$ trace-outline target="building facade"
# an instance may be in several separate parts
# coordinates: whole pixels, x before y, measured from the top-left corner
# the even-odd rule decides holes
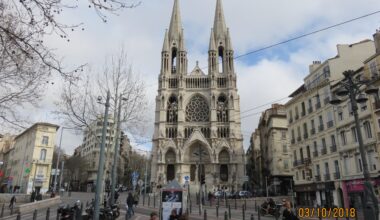
[[[49,189],[53,155],[55,144],[56,134],[59,127],[60,126],[48,123],[37,123],[15,137],[14,148],[9,156],[10,175],[8,178],[9,188],[15,189],[21,193],[30,193],[34,190],[37,192],[46,193]]]
[[[271,108],[265,110],[260,118],[258,127],[260,140],[261,164],[261,172],[263,176],[261,179],[261,185],[264,191],[268,191],[268,195],[275,196],[287,195],[291,193],[289,186],[292,184],[292,176],[290,164],[290,159],[289,144],[287,132],[288,123],[286,117],[285,106],[278,104],[273,104]]]
[[[247,174],[249,178],[249,184],[250,188],[249,190],[254,193],[255,196],[259,196],[262,195],[263,189],[261,184],[262,176],[261,160],[260,141],[260,134],[258,129],[256,129],[254,133],[252,133],[250,140],[250,145],[246,152]]]
[[[221,0],[217,0],[214,23],[210,37],[208,57],[208,75],[197,64],[192,71],[188,72],[187,54],[178,1],[175,0],[169,30],[165,34],[161,60],[161,71],[159,77],[159,83],[158,94],[156,98],[155,125],[153,140],[151,182],[158,186],[162,186],[175,179],[183,184],[187,178],[191,187],[203,185],[209,190],[221,188],[232,190],[241,189],[245,170],[244,163],[243,137],[241,133],[240,110],[240,100],[236,86],[236,74],[234,70],[233,51],[230,34],[225,22]]]
[[[1,183],[0,192],[8,192],[11,179],[8,177],[10,177],[11,165],[9,164],[10,160],[10,156],[12,151],[14,148],[15,139],[16,135],[6,134],[2,135],[0,135],[0,164],[1,162],[0,169],[0,177]]]
[[[346,145],[354,146],[347,138],[346,133],[342,136],[341,130],[351,129],[350,125],[353,117],[348,117],[349,111],[343,111],[344,107],[348,109],[346,104],[340,107],[333,106],[329,103],[331,96],[333,86],[339,82],[343,77],[342,73],[347,70],[351,69],[356,70],[362,66],[364,61],[374,53],[374,46],[373,41],[367,40],[349,45],[337,45],[338,55],[323,62],[315,61],[309,68],[309,73],[304,80],[304,84],[290,95],[291,99],[286,105],[287,114],[289,125],[288,131],[291,141],[290,147],[292,152],[293,168],[295,183],[294,191],[296,192],[298,205],[312,205],[348,207],[345,202],[344,187],[342,183],[345,177],[342,173],[343,168],[342,161],[346,154],[342,153],[347,149]],[[366,114],[370,115],[370,108],[363,108],[362,115]]]

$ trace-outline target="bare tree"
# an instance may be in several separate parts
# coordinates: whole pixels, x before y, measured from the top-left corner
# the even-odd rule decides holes
[[[84,24],[79,21],[73,24],[68,24],[60,21],[61,16],[69,10],[74,10],[80,7],[92,7],[103,22],[107,22],[107,13],[116,14],[120,9],[136,7],[139,3],[128,0],[89,0],[87,5],[83,5],[82,1],[71,1],[67,5],[67,2],[62,0],[0,0],[0,124],[7,123],[11,125],[24,127],[17,110],[28,104],[36,105],[42,96],[46,83],[54,72],[59,73],[65,81],[73,81],[77,80],[81,71],[83,71],[83,65],[78,64],[77,67],[70,70],[64,68],[60,58],[55,55],[51,48],[47,47],[42,39],[48,35],[55,35],[60,38],[65,42],[69,42],[69,32],[80,30],[84,30]]]

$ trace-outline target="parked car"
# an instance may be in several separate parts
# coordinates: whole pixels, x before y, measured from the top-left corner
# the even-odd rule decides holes
[[[239,197],[242,198],[248,198],[252,197],[252,194],[248,191],[240,191],[239,193]]]
[[[223,193],[222,191],[216,191],[214,194],[214,195],[217,199],[218,197],[221,198],[222,198],[224,194]]]

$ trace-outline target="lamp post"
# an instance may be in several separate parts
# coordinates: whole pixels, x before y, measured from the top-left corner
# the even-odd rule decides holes
[[[97,173],[96,188],[95,200],[94,215],[94,220],[99,220],[99,212],[100,200],[102,192],[103,186],[103,181],[102,181],[104,173],[104,159],[105,143],[107,127],[108,117],[108,112],[110,104],[110,91],[107,91],[107,96],[105,106],[105,111],[103,121],[102,136],[100,150],[99,160],[99,164]],[[100,101],[99,99],[98,97],[98,101]]]
[[[359,149],[362,161],[364,181],[364,195],[362,199],[363,207],[364,219],[368,219],[379,220],[379,212],[378,201],[374,191],[373,185],[372,185],[366,156],[363,141],[358,114],[358,108],[357,104],[366,102],[368,100],[362,92],[361,93],[360,87],[364,85],[369,85],[364,92],[370,95],[378,95],[378,89],[370,85],[372,81],[370,80],[361,80],[354,77],[355,72],[351,70],[343,72],[344,78],[340,83],[340,89],[339,87],[335,95],[342,96],[348,96],[350,100],[352,109],[354,115],[355,121],[355,125],[357,133],[359,145]],[[329,102],[334,105],[341,103],[341,100],[335,97]]]

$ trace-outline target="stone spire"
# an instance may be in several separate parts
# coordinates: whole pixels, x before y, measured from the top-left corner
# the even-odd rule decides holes
[[[217,50],[216,47],[214,34],[214,30],[212,29],[211,29],[210,40],[209,47],[209,51],[215,51]]]
[[[169,30],[169,37],[171,41],[175,40],[179,40],[180,34],[181,36],[182,28],[181,16],[180,13],[179,4],[178,0],[174,0],[174,3],[172,15]]]
[[[168,52],[170,51],[169,42],[168,34],[168,30],[166,30],[165,33],[164,41],[163,45],[162,52]]]
[[[184,31],[182,28],[182,30],[179,42],[179,51],[186,51],[185,42],[184,35]]]
[[[224,38],[225,35],[227,30],[222,4],[221,0],[217,0],[216,11],[215,9],[214,27],[214,34],[216,39]]]
[[[231,39],[230,35],[229,28],[227,28],[226,43],[226,50],[232,51],[233,50],[232,47]]]

